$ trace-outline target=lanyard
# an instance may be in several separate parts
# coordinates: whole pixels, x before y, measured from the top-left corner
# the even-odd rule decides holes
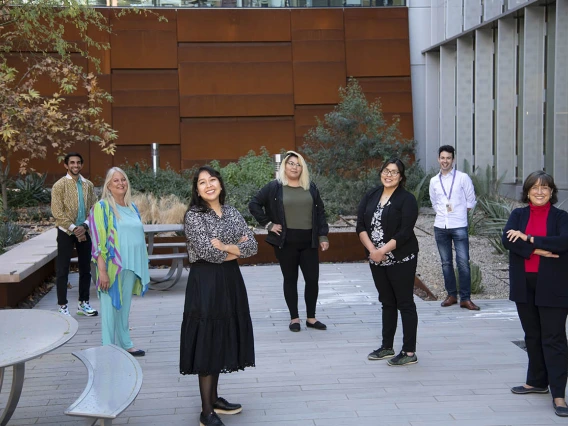
[[[456,176],[456,170],[454,170],[454,173],[451,186],[450,188],[449,197],[448,195],[446,192],[446,191],[442,182],[441,175],[441,171],[439,174],[439,178],[441,186],[445,196],[447,197],[448,201],[450,201],[452,193],[455,180]]]

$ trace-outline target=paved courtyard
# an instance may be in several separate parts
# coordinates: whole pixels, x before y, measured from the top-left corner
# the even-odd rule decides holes
[[[220,395],[244,405],[242,414],[222,417],[226,425],[323,426],[422,426],[543,425],[568,424],[568,420],[554,416],[550,395],[513,395],[508,388],[524,382],[527,354],[512,342],[522,340],[523,335],[513,302],[503,300],[475,300],[482,310],[472,313],[456,306],[441,308],[438,302],[427,302],[417,299],[419,322],[417,355],[420,363],[406,367],[390,367],[383,361],[369,361],[366,354],[380,346],[380,306],[367,264],[321,264],[320,294],[317,318],[328,325],[328,331],[308,330],[304,324],[300,333],[288,332],[288,315],[281,288],[281,277],[278,265],[242,267],[248,291],[255,331],[256,367],[237,373],[221,375]],[[147,356],[139,359],[144,375],[143,387],[135,403],[116,420],[114,424],[155,425],[199,425],[200,401],[196,377],[178,374],[179,338],[186,279],[168,292],[149,291],[145,297],[134,299],[131,315],[132,338],[137,346],[147,350]],[[80,330],[72,340],[58,350],[28,363],[22,397],[9,425],[73,425],[82,423],[62,413],[82,392],[87,380],[85,367],[70,352],[100,345],[100,318],[77,317]],[[56,296],[54,289],[37,305],[37,309],[56,310]],[[8,380],[0,397],[0,406],[5,406]],[[76,284],[69,292],[69,301],[77,300]],[[400,351],[402,334],[398,332],[394,350]],[[100,307],[93,288],[91,298],[92,306]],[[300,315],[305,320],[305,307],[301,300]],[[72,284],[78,277],[72,274]]]

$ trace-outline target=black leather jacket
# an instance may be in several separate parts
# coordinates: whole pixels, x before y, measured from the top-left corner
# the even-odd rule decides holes
[[[272,245],[282,248],[286,239],[286,225],[283,201],[283,193],[282,184],[275,179],[262,188],[252,199],[249,204],[249,210],[261,226],[266,226],[269,222],[282,225],[282,231],[280,235],[270,231],[265,241]],[[320,196],[318,189],[314,183],[310,183],[310,193],[313,199],[312,218],[312,248],[317,248],[319,244],[319,236],[327,236],[329,229],[325,215],[324,204]]]

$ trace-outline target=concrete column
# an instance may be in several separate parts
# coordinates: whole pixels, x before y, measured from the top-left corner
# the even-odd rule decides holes
[[[432,52],[426,54],[426,124],[426,143],[423,152],[423,165],[426,170],[437,167],[437,148],[442,145],[440,142],[440,122],[441,118],[440,105],[440,52]]]
[[[456,108],[455,104],[456,100],[456,49],[452,46],[443,45],[440,49],[440,141],[440,145],[450,144],[455,146],[456,138]]]
[[[516,50],[517,46],[516,27],[516,21],[512,19],[502,19],[498,21],[496,59],[497,64],[496,87],[496,154],[497,176],[505,174],[504,183],[516,183],[516,157],[515,153],[516,143],[516,79]]]
[[[493,30],[491,29],[476,30],[475,43],[475,116],[474,130],[475,138],[474,142],[475,158],[475,166],[484,169],[488,166],[494,166],[493,149],[493,118],[495,107],[493,90],[494,70],[494,62],[493,57],[494,53]]]
[[[449,38],[458,34],[463,31],[463,0],[446,0],[445,21],[445,37]]]
[[[464,0],[464,30],[469,29],[481,23],[482,13],[482,0]]]
[[[554,75],[555,75],[554,102],[554,177],[558,186],[564,190],[568,190],[568,43],[565,41],[568,40],[568,0],[561,0],[556,2],[555,49],[555,60]]]
[[[544,56],[545,10],[541,7],[527,7],[525,11],[524,40],[523,87],[523,123],[522,130],[523,134],[522,143],[522,175],[518,177],[523,179],[532,172],[544,168],[544,123],[543,118],[544,108]]]
[[[463,166],[466,159],[470,166],[474,168],[473,145],[473,87],[474,60],[473,39],[468,36],[457,39],[457,56],[456,93],[456,158],[458,169],[463,170]]]

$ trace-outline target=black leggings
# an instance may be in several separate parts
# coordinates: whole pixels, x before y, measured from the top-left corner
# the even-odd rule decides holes
[[[280,265],[284,280],[283,286],[285,299],[289,310],[291,319],[299,318],[298,307],[298,292],[297,288],[299,269],[300,268],[304,277],[305,283],[304,295],[307,313],[307,318],[315,318],[317,300],[319,289],[318,283],[319,279],[319,259],[318,248],[311,248],[311,230],[309,230],[309,240],[300,242],[294,241],[289,241],[290,231],[295,231],[289,229],[286,242],[282,249],[275,247],[275,253]]]

